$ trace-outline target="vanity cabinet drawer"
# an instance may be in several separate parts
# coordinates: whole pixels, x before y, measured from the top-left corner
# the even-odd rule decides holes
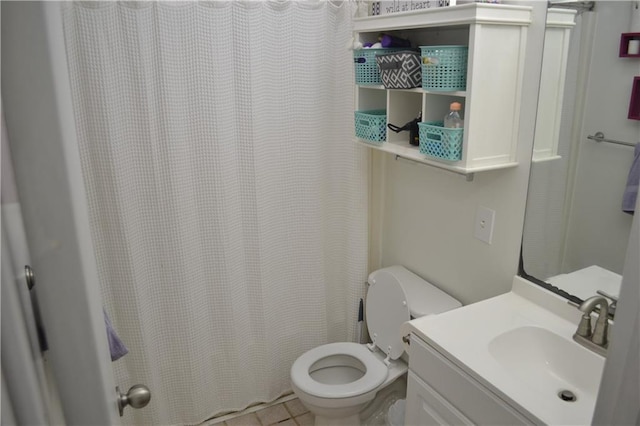
[[[455,408],[456,412],[474,424],[485,425],[530,425],[534,423],[488,389],[415,336],[413,334],[411,340],[409,362],[409,369],[443,400]],[[414,396],[408,392],[408,399]],[[454,423],[465,423],[460,420]],[[445,420],[444,424],[452,424]],[[437,404],[430,406],[435,409]]]
[[[473,425],[473,422],[467,418],[445,399],[432,388],[419,378],[413,372],[409,371],[408,376],[407,399],[407,404],[405,414],[405,425],[412,425],[431,426],[448,425]]]

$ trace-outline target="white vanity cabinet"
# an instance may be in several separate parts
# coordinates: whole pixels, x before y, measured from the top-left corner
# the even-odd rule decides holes
[[[531,22],[531,7],[525,6],[474,3],[470,4],[356,19],[354,23],[355,40],[374,43],[382,32],[411,40],[413,46],[468,45],[467,76],[466,90],[450,92],[426,91],[421,88],[409,89],[386,89],[382,86],[356,85],[355,111],[386,109],[387,122],[401,126],[415,118],[421,112],[423,121],[441,121],[448,112],[451,101],[463,104],[464,136],[461,160],[453,162],[431,158],[419,153],[419,149],[408,142],[408,132],[395,133],[387,130],[386,142],[373,145],[356,138],[358,143],[412,160],[464,174],[517,166],[516,152],[519,128],[521,97],[526,49],[527,29]]]
[[[437,351],[412,333],[409,354],[409,365],[407,399],[405,415],[405,425],[410,426],[419,425],[423,426],[440,425],[531,425],[536,423],[535,419],[530,419],[480,382],[447,359]]]

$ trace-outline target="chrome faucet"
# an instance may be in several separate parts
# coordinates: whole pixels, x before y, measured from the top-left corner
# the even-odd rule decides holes
[[[608,346],[608,316],[609,306],[606,298],[599,296],[594,296],[582,302],[578,308],[583,313],[577,330],[573,337],[576,342],[604,356]],[[591,313],[599,306],[600,308],[599,315],[595,327],[592,332],[591,319]]]

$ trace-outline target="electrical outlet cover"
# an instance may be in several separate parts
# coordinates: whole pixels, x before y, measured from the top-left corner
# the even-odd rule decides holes
[[[495,217],[495,211],[485,207],[480,206],[477,211],[475,222],[475,228],[474,237],[488,244],[492,244],[492,239]]]

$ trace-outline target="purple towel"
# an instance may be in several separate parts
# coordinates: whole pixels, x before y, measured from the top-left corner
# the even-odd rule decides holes
[[[623,197],[622,208],[623,211],[630,214],[634,214],[639,185],[640,183],[640,143],[637,143],[634,150],[634,159],[631,167],[629,173],[625,190]]]
[[[107,333],[108,341],[110,350],[111,360],[115,361],[127,354],[128,350],[124,344],[118,336],[105,310],[103,309],[105,325]]]

